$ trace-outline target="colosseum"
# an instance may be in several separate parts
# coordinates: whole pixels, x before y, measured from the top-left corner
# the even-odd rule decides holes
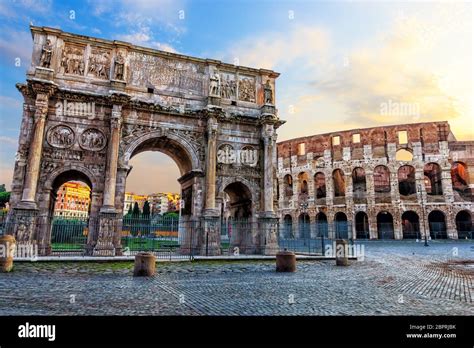
[[[292,139],[278,143],[278,200],[282,238],[313,238],[324,236],[331,238],[372,239],[458,239],[473,238],[472,220],[474,184],[474,141],[457,141],[447,122],[430,122],[350,130]]]

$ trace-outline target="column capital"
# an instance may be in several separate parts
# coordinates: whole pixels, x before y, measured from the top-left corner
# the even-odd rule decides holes
[[[37,97],[38,99],[38,95],[45,95],[47,99],[48,98],[55,94],[58,90],[58,85],[50,81],[41,80],[33,79],[28,79],[28,84],[33,92]]]

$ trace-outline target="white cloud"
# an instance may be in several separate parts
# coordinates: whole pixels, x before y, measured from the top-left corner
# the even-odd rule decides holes
[[[350,50],[334,42],[329,31],[311,24],[297,26],[287,31],[263,33],[235,42],[221,56],[225,61],[233,63],[236,58],[241,65],[274,69],[282,74],[277,81],[277,102],[281,118],[289,121],[278,131],[281,140],[294,137],[352,128],[372,127],[377,125],[445,120],[450,121],[454,132],[458,138],[472,138],[474,134],[459,125],[472,123],[472,105],[469,97],[472,96],[472,34],[471,17],[464,12],[462,16],[446,13],[447,5],[407,17],[402,20],[394,15],[392,23],[387,22],[387,29],[366,37],[365,42],[354,43]],[[380,115],[381,103],[390,101],[401,103],[411,103],[419,106],[420,114],[415,116],[410,114],[387,118]]]
[[[11,62],[12,68],[16,68],[14,64],[16,58],[20,58],[23,67],[27,67],[31,59],[32,49],[32,40],[31,33],[24,31],[15,31],[4,27],[0,29],[4,33],[0,39],[0,56],[5,59]]]

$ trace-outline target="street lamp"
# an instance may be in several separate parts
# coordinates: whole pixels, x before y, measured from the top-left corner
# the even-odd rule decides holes
[[[421,185],[418,185],[418,190],[420,194],[421,198],[422,217],[422,221],[424,234],[424,245],[425,247],[429,246],[428,243],[428,239],[427,234],[425,230],[425,217],[424,206],[424,202]]]

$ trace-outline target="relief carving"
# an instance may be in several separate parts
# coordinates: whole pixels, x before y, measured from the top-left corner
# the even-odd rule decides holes
[[[235,76],[234,74],[226,73],[221,73],[221,97],[227,99],[234,99],[236,98],[237,90],[237,85],[236,81]]]
[[[63,73],[69,74],[80,75],[84,75],[85,64],[84,63],[84,48],[77,47],[71,46],[66,46],[63,52],[63,55],[61,61],[61,68]]]
[[[82,133],[79,139],[80,146],[84,149],[92,151],[99,151],[103,149],[106,145],[106,138],[104,134],[100,130],[93,128],[89,128]]]
[[[254,77],[246,76],[240,76],[239,79],[239,100],[244,101],[251,102],[255,102],[255,79]]]
[[[45,45],[43,45],[42,50],[40,61],[40,66],[46,68],[50,68],[51,61],[52,55],[52,47],[51,42],[48,38]]]
[[[73,130],[69,127],[64,125],[59,125],[53,127],[49,129],[47,139],[48,143],[53,147],[59,148],[63,148],[63,149],[71,147],[74,143],[75,137]]]
[[[145,87],[151,85],[158,90],[168,90],[171,88],[177,88],[200,95],[203,93],[203,84],[205,77],[203,66],[194,63],[178,61],[174,61],[169,59],[136,52],[132,52],[129,56],[129,63],[131,72],[133,73],[129,74],[128,83],[133,86],[140,86]]]
[[[89,64],[88,73],[98,78],[105,79],[109,79],[110,63],[110,52],[100,49],[94,48],[91,50],[91,54],[89,58]]]

